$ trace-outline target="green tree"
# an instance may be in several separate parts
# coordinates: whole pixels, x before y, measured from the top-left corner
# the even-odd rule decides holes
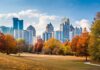
[[[96,61],[100,61],[100,20],[96,20],[93,24],[91,28],[90,40],[89,45],[89,51],[92,59]]]

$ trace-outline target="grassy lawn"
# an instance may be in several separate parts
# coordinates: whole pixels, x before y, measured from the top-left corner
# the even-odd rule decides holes
[[[100,67],[88,65],[84,64],[84,58],[80,57],[82,58],[79,57],[71,56],[62,56],[48,55],[43,55],[29,54],[21,54],[21,57],[20,57],[9,55],[1,54],[0,52],[0,70],[100,70]]]

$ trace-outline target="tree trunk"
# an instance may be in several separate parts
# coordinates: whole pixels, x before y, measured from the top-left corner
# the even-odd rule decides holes
[[[88,61],[88,56],[86,54],[86,61]]]

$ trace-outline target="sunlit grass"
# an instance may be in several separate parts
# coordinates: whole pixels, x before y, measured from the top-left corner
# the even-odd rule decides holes
[[[9,55],[1,54],[0,52],[0,70],[91,70],[89,69],[94,70],[100,70],[100,67],[93,66],[89,65],[85,65],[83,62],[84,58],[77,57],[71,56],[56,56],[42,55],[36,55],[30,54],[32,55],[28,54],[25,55],[29,55],[27,56],[24,55],[26,54],[22,54],[22,56],[20,57],[13,56]]]

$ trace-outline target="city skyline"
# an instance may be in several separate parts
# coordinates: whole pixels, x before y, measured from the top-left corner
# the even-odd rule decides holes
[[[28,0],[30,1],[22,0],[2,0],[0,3],[0,24],[1,22],[0,26],[3,26],[4,25],[12,27],[12,17],[18,17],[24,20],[24,29],[26,29],[29,25],[33,25],[36,29],[37,33],[37,35],[41,35],[45,30],[44,28],[45,28],[47,24],[51,22],[55,28],[55,30],[58,30],[59,28],[60,22],[61,24],[61,20],[64,16],[65,17],[69,18],[72,25],[77,26],[81,26],[89,28],[94,18],[94,16],[98,11],[99,13],[100,7],[99,9],[100,1],[100,0],[71,0],[42,0],[42,2],[39,0]],[[2,7],[4,8],[1,8]]]

